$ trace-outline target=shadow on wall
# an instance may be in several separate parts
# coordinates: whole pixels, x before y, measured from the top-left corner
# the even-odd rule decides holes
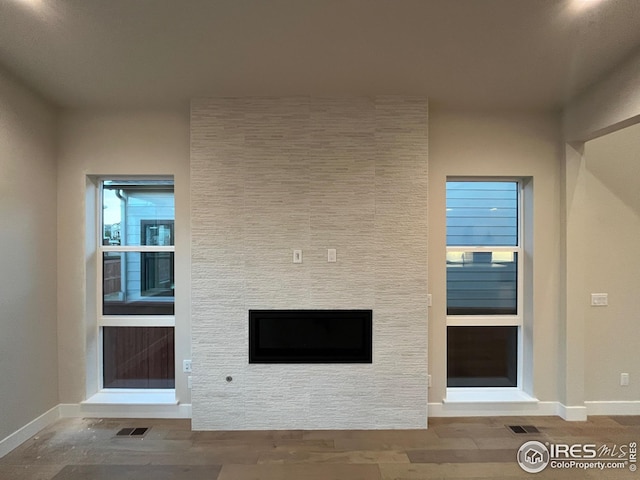
[[[640,217],[640,123],[586,143],[585,150],[586,166],[589,172],[626,205],[630,207]]]

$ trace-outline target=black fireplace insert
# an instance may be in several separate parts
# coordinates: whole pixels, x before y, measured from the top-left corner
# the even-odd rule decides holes
[[[372,310],[249,310],[249,363],[372,363]]]

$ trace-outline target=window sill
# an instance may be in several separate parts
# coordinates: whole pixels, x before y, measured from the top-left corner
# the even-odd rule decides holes
[[[442,402],[446,404],[473,404],[498,403],[503,404],[507,403],[514,404],[536,404],[539,402],[537,398],[532,397],[518,388],[476,388],[457,387],[453,388],[447,388],[446,397]]]
[[[81,403],[84,405],[177,405],[176,394],[175,389],[104,389]]]

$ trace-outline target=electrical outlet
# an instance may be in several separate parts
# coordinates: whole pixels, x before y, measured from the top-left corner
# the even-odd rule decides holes
[[[183,360],[183,372],[186,373],[191,373],[192,371],[192,362],[189,358],[189,360]]]
[[[621,373],[620,376],[620,385],[623,386],[629,386],[629,374],[627,373]]]
[[[187,385],[188,389],[192,389],[192,377],[190,374],[187,378]]]
[[[591,296],[591,306],[608,306],[608,294],[606,293],[592,293]]]

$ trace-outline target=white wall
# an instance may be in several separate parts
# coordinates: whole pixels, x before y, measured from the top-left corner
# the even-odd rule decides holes
[[[563,111],[563,128],[565,142],[583,142],[620,129],[640,121],[640,90],[638,86],[640,79],[640,50],[634,55],[625,61],[601,81],[597,83],[571,102]]]
[[[58,195],[58,300],[60,395],[60,403],[78,403],[94,393],[97,387],[97,360],[95,356],[95,323],[96,319],[94,274],[95,258],[92,248],[95,244],[92,196],[87,194],[87,176],[104,175],[174,175],[176,214],[175,226],[176,260],[175,270],[176,288],[176,392],[181,403],[190,403],[190,397],[182,367],[182,359],[190,357],[190,306],[189,287],[190,279],[189,160],[189,117],[187,109],[154,111],[64,111],[59,120]]]
[[[527,284],[531,301],[525,307],[526,328],[533,336],[533,351],[526,352],[533,364],[533,371],[525,386],[540,401],[558,401],[558,345],[560,293],[560,144],[559,119],[555,114],[494,112],[470,112],[433,107],[430,114],[429,239],[429,283],[434,302],[429,313],[429,361],[432,384],[430,391],[430,403],[442,402],[446,392],[446,232],[445,187],[447,176],[465,176],[532,177],[533,203],[529,212],[533,229],[525,232],[525,236],[533,234],[533,238],[528,238],[527,257],[533,252],[533,262],[525,273],[531,276]]]
[[[630,387],[620,389],[619,374],[628,371],[627,364],[638,365],[637,340],[633,335],[618,335],[614,341],[605,325],[623,329],[628,327],[627,320],[615,318],[616,314],[627,315],[634,309],[627,296],[637,283],[637,279],[623,274],[616,281],[610,264],[600,258],[610,258],[607,253],[594,257],[594,248],[602,248],[600,242],[613,240],[617,248],[626,248],[636,224],[637,204],[631,199],[640,189],[637,180],[637,144],[630,136],[635,130],[618,130],[638,124],[640,120],[640,53],[635,54],[566,107],[563,113],[563,135],[566,143],[563,182],[565,190],[563,223],[565,228],[563,275],[566,280],[564,312],[566,338],[562,338],[564,351],[564,394],[567,404],[580,404],[587,401],[590,414],[639,413],[640,404],[632,379]],[[598,286],[607,289],[616,303],[603,311],[589,307],[590,296]],[[595,227],[592,222],[606,224],[606,230]],[[632,252],[630,262],[636,261]],[[622,245],[617,245],[618,237]]]
[[[193,427],[197,429],[275,429],[422,428],[426,426],[427,384],[427,100],[397,97],[320,99],[298,98],[195,100],[192,105],[192,291],[194,383],[193,396]],[[343,365],[248,365],[248,312],[249,308],[373,308],[374,342],[373,364]],[[292,265],[292,249],[303,248],[303,264]],[[337,248],[338,263],[327,263],[327,248]],[[226,383],[227,374],[235,380]]]
[[[58,404],[58,383],[56,325],[56,175],[55,152],[55,111],[46,103],[0,71],[0,249],[2,253],[0,283],[0,441]]]
[[[640,316],[640,227],[640,125],[636,125],[585,143],[584,155],[586,168],[585,240],[586,268],[584,298],[587,303],[590,293],[605,292],[609,294],[609,307],[585,307],[586,352],[585,359],[585,400],[590,401],[638,401],[640,397],[640,357],[638,353]],[[623,371],[630,374],[630,385],[626,387],[620,386],[620,375]]]

